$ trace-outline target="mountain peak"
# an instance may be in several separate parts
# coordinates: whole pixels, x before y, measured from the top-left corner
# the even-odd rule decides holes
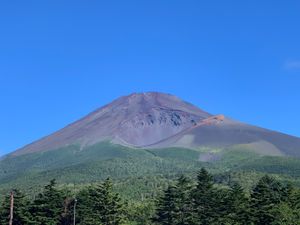
[[[133,93],[129,95],[121,97],[89,114],[83,118],[52,134],[17,151],[17,154],[50,150],[73,144],[79,144],[82,146],[95,144],[97,142],[108,140],[117,143],[130,146],[139,147],[152,145],[156,143],[194,126],[197,122],[212,116],[212,115],[202,110],[191,104],[184,101],[173,95],[156,92],[146,92],[142,93]]]
[[[142,99],[150,101],[158,100],[163,99],[168,99],[170,101],[184,101],[182,100],[176,96],[168,93],[156,92],[136,92],[131,94],[127,96],[124,96],[129,99]]]
[[[193,148],[206,147],[227,148],[233,146],[238,146],[248,148],[271,155],[300,155],[295,149],[300,146],[300,139],[276,132],[261,128],[241,123],[227,118],[223,115],[213,115],[204,111],[193,105],[173,95],[156,92],[145,92],[143,93],[134,93],[119,98],[89,114],[83,118],[50,135],[24,147],[11,154],[16,155],[20,155],[29,153],[46,151],[58,149],[70,145],[80,145],[83,150],[85,146],[93,145],[99,142],[108,141],[119,144],[132,147],[152,148],[177,147]]]
[[[104,109],[108,111],[108,108],[126,109],[132,112],[134,111],[137,113],[149,110],[153,108],[161,109],[165,109],[176,110],[185,112],[198,115],[205,117],[211,116],[210,114],[189,103],[182,100],[174,95],[164,93],[156,92],[145,92],[141,93],[133,93],[129,95],[121,97],[115,100],[111,103],[99,109],[100,111]]]
[[[128,95],[128,97],[150,97],[165,96],[175,96],[167,93],[160,92],[150,91],[148,92],[134,92]]]
[[[158,92],[142,92],[138,93],[137,91],[126,96],[121,97],[115,100],[116,101],[128,101],[128,103],[138,103],[142,101],[142,103],[153,104],[159,104],[160,101],[164,101],[165,100],[173,102],[173,101],[177,101],[181,102],[182,100],[175,96],[170,94]]]

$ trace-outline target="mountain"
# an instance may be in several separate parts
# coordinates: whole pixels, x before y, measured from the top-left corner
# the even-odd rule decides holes
[[[209,167],[214,171],[222,173],[247,171],[253,176],[252,171],[277,174],[287,179],[300,180],[300,138],[246,124],[229,118],[223,115],[214,115],[203,110],[172,95],[154,92],[136,93],[127,96],[121,97],[60,130],[9,154],[0,159],[0,191],[16,187],[34,190],[54,177],[61,183],[85,183],[94,182],[110,176],[116,179],[135,179],[131,183],[139,182],[140,186],[147,185],[151,189],[149,182],[143,180],[148,176],[154,176],[150,183],[154,180],[160,183],[161,176],[173,176],[179,173],[193,173],[203,166]]]
[[[195,106],[180,99],[172,95],[154,92],[136,93],[119,98],[111,103],[95,111],[83,118],[56,132],[16,151],[11,155],[16,155],[53,150],[73,144],[77,144],[84,148],[103,141],[108,141],[125,146],[139,148],[162,148],[175,147],[196,148],[203,147],[226,148],[231,146],[242,145],[258,153],[269,155],[283,155],[300,157],[300,139],[298,138],[276,132],[242,123],[228,118],[222,115],[213,115],[200,109]]]
[[[16,151],[14,155],[51,150],[64,146],[76,143],[83,147],[107,140],[127,146],[141,147],[154,144],[193,126],[197,122],[212,116],[190,104],[183,101],[172,95],[150,92],[151,93],[133,94],[120,98],[62,129],[57,132]]]

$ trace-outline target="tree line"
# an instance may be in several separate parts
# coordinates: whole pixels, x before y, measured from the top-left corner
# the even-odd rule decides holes
[[[249,192],[244,191],[242,187],[238,184],[234,184],[230,187],[216,186],[213,181],[213,177],[205,169],[201,169],[197,176],[195,185],[188,178],[181,176],[175,185],[170,185],[158,200],[156,206],[156,212],[154,218],[155,223],[161,225],[300,225],[300,191],[288,183],[286,185],[267,175],[261,178],[253,189]]]
[[[118,194],[113,192],[111,179],[107,179],[106,181],[95,186],[91,186],[83,189],[77,194],[76,198],[69,196],[62,190],[57,189],[55,180],[51,180],[49,184],[45,186],[43,192],[37,195],[34,200],[30,201],[26,197],[25,195],[18,190],[13,190],[14,196],[14,202],[13,225],[74,225],[74,212],[76,213],[75,222],[81,225],[101,225],[105,224],[110,225],[114,225],[123,224],[125,221],[125,206]],[[0,225],[8,224],[10,216],[10,195],[5,197],[0,209]]]
[[[198,172],[196,179],[192,179],[182,175],[177,179],[175,183],[171,184],[155,199],[134,204],[129,203],[123,199],[113,189],[113,182],[109,178],[101,183],[83,188],[75,196],[69,196],[68,192],[56,187],[56,183],[53,179],[35,198],[31,200],[18,190],[13,190],[14,196],[14,204],[13,225],[74,225],[74,217],[76,225],[145,225],[149,224],[162,225],[300,225],[300,190],[289,184],[285,184],[267,175],[261,178],[251,191],[245,191],[238,183],[228,187],[214,183],[213,176],[204,168]],[[8,224],[10,216],[10,195],[6,195],[0,207],[0,225]]]

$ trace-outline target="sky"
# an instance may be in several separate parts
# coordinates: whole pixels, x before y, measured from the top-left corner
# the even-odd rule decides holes
[[[195,0],[179,1],[175,0],[111,1],[82,0],[20,1],[0,1],[0,155],[10,152],[59,129],[118,97],[136,92],[156,91],[170,93],[192,103],[209,112],[216,114],[222,113],[234,119],[300,137],[300,31],[299,27],[300,15],[300,2],[291,0],[281,1],[277,0],[227,1],[220,0],[204,1]]]

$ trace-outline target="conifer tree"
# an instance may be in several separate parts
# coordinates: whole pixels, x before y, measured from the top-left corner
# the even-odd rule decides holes
[[[300,191],[299,189],[295,189],[292,185],[289,184],[287,188],[288,190],[288,197],[287,201],[282,202],[278,205],[274,207],[273,212],[275,216],[275,220],[273,221],[272,225],[296,225],[300,224]]]
[[[124,216],[124,211],[123,204],[122,204],[120,196],[116,193],[113,192],[113,185],[110,179],[107,179],[98,190],[99,194],[100,194],[96,206],[99,212],[99,214],[102,214],[101,218],[101,222],[105,225],[116,225],[121,224],[122,221]]]
[[[231,212],[230,190],[227,188],[224,187],[220,188],[214,188],[212,193],[213,193],[210,199],[211,203],[211,211],[210,216],[211,216],[209,224],[212,225],[226,225],[224,224],[236,225],[233,220],[229,216],[232,211]]]
[[[167,225],[175,225],[176,223],[176,213],[178,209],[176,203],[176,201],[177,195],[175,186],[169,185],[167,189],[165,190],[163,194],[159,199],[157,203],[157,207],[155,215],[153,219],[153,220],[156,224]]]
[[[165,190],[163,196],[159,199],[158,204],[156,211],[156,215],[154,221],[159,224],[163,224],[168,225],[166,224],[179,225],[187,225],[192,224],[193,218],[191,200],[191,192],[192,186],[190,180],[184,176],[180,176],[177,181],[175,186],[171,185]]]
[[[78,212],[79,220],[80,224],[89,225],[117,225],[121,224],[124,218],[124,208],[121,199],[118,194],[113,192],[112,183],[110,179],[107,179],[106,181],[95,187],[90,187],[86,190],[80,193],[78,197]]]
[[[229,196],[228,200],[229,202],[228,215],[227,215],[231,222],[231,224],[238,225],[242,225],[251,224],[249,203],[249,199],[247,198],[243,189],[238,183],[234,183],[229,192]]]
[[[61,215],[59,225],[69,225],[73,224],[73,218],[75,199],[70,197],[64,197],[63,210],[63,211]]]
[[[191,201],[191,193],[192,185],[190,180],[186,177],[182,175],[178,178],[176,186],[176,201],[175,199],[176,207],[176,217],[175,219],[176,225],[188,225],[193,223],[193,217]]]
[[[146,200],[138,202],[131,202],[126,209],[127,215],[128,220],[134,224],[137,225],[153,225],[152,220],[155,210],[155,202],[150,199],[148,200]]]
[[[44,191],[38,195],[36,199],[34,200],[32,205],[30,209],[30,211],[34,220],[35,224],[44,225],[58,225],[61,219],[61,215],[63,212],[63,197],[61,192],[55,188],[56,184],[56,180],[51,180],[49,184],[44,187]]]
[[[198,174],[197,177],[197,183],[196,187],[193,191],[192,194],[192,198],[194,223],[198,225],[211,225],[214,219],[216,206],[215,203],[215,191],[213,187],[213,179],[212,175],[210,175],[206,169],[202,168]]]
[[[253,190],[251,196],[251,202],[252,216],[254,224],[259,225],[271,224],[276,220],[276,216],[273,210],[275,206],[286,200],[287,200],[287,190],[281,183],[277,181],[273,178],[267,175],[262,177],[257,184]]]
[[[300,210],[298,209],[292,208],[290,204],[286,202],[282,202],[281,204],[275,206],[272,210],[272,215],[273,213],[275,218],[271,224],[272,225],[299,225],[300,223]]]
[[[102,224],[100,218],[95,209],[95,204],[96,198],[95,200],[94,196],[98,196],[94,187],[88,187],[88,188],[81,190],[78,194],[78,198],[77,196],[78,201],[77,206],[77,224],[84,225],[100,225]]]
[[[31,225],[32,223],[29,212],[28,211],[28,206],[29,202],[26,198],[25,195],[15,188],[12,192],[13,192],[14,196],[13,219],[13,225]],[[3,202],[0,208],[0,224],[8,224],[8,223],[10,216],[10,194],[5,197]]]

